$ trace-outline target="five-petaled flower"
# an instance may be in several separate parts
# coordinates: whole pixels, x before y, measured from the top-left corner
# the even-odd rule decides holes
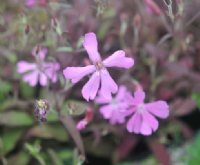
[[[96,96],[99,89],[100,87],[100,93],[106,98],[111,100],[112,98],[112,92],[113,94],[118,91],[118,87],[117,85],[110,75],[107,69],[106,68],[108,67],[112,67],[129,68],[133,66],[134,62],[134,60],[125,56],[125,52],[123,50],[119,50],[115,52],[110,56],[104,60],[102,62],[102,60],[98,51],[98,46],[96,36],[93,32],[85,34],[83,45],[87,52],[91,61],[92,61],[93,65],[89,65],[84,67],[67,67],[63,72],[66,79],[71,79],[72,83],[76,83],[82,79],[85,75],[92,74],[90,80],[86,83],[82,89],[82,94],[84,98],[88,101],[90,100],[94,100]]]
[[[32,55],[37,59],[37,61],[36,63],[32,63],[25,61],[19,61],[17,64],[17,72],[21,74],[23,74],[22,79],[26,82],[31,86],[36,86],[39,81],[40,85],[45,86],[48,84],[48,80],[50,80],[55,83],[57,80],[57,73],[60,68],[60,65],[56,62],[46,62],[44,61],[47,53],[47,49],[45,48],[37,48],[33,49]]]
[[[137,134],[150,135],[158,129],[158,126],[159,124],[157,120],[154,116],[164,119],[168,117],[169,115],[169,108],[168,104],[164,101],[161,101],[161,100],[149,103],[144,103],[145,95],[145,93],[141,90],[137,90],[134,94],[134,98],[132,98],[132,103],[131,101],[132,107],[129,111],[133,113],[132,117],[129,120],[127,124],[127,129],[129,132],[133,132]]]
[[[101,104],[105,104],[99,108],[100,112],[103,116],[105,119],[109,119],[110,123],[113,124],[121,124],[125,122],[125,117],[129,115],[129,112],[126,111],[129,106],[128,98],[129,98],[131,94],[130,93],[125,86],[120,86],[118,92],[115,97],[114,96],[112,100],[109,100],[105,98],[100,94],[95,100],[96,103]]]

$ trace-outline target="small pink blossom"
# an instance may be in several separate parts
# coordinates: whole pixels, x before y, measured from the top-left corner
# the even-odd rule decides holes
[[[88,123],[87,121],[83,119],[84,120],[80,120],[77,124],[76,127],[78,130],[82,130],[85,129]]]
[[[76,127],[78,130],[82,130],[86,128],[86,127],[89,123],[90,122],[92,121],[93,117],[93,109],[90,107],[88,107],[85,114],[85,117],[77,123]]]
[[[132,116],[129,120],[127,124],[127,129],[129,132],[133,132],[137,134],[150,135],[158,129],[158,126],[159,124],[157,120],[154,116],[164,119],[168,117],[169,115],[169,108],[168,104],[164,101],[161,101],[161,100],[149,103],[144,103],[145,95],[145,94],[142,90],[138,90],[134,93],[134,97],[132,100],[132,104],[133,106],[130,111],[134,114]]]
[[[35,49],[33,50],[32,55],[34,55],[37,60],[37,63],[31,63],[23,60],[18,62],[17,65],[17,72],[20,74],[22,74],[22,77],[23,81],[27,82],[30,86],[36,86],[39,81],[40,85],[45,86],[47,85],[49,80],[50,80],[55,83],[57,80],[57,72],[60,68],[60,65],[56,62],[45,62],[44,60],[46,56],[47,52],[47,48],[43,48],[39,50],[38,51],[36,54]]]
[[[81,80],[81,79],[87,75],[92,74],[92,75],[89,81],[83,86],[82,90],[82,94],[84,98],[88,101],[90,100],[94,100],[96,96],[99,89],[100,87],[100,93],[102,93],[103,94],[105,98],[110,99],[112,98],[112,93],[116,93],[118,89],[117,85],[110,75],[107,69],[105,68],[110,67],[116,67],[125,68],[127,69],[133,66],[134,62],[134,60],[125,56],[125,52],[123,50],[119,50],[115,52],[110,56],[104,60],[102,62],[100,55],[98,51],[98,46],[96,37],[95,33],[90,32],[92,33],[89,33],[85,34],[83,45],[87,52],[91,61],[92,61],[93,65],[88,65],[84,67],[67,67],[63,72],[66,79],[71,79],[72,83],[76,83]]]
[[[125,119],[128,114],[129,113],[125,113],[125,112],[129,105],[127,101],[130,94],[127,90],[125,86],[120,86],[119,89],[118,93],[116,95],[112,100],[108,100],[106,99],[101,95],[97,97],[95,101],[100,104],[105,104],[101,107],[100,108],[100,112],[103,116],[105,119],[109,119],[110,123],[113,124],[121,124],[125,122]]]

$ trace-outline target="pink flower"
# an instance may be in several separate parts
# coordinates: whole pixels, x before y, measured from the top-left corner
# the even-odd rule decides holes
[[[103,116],[105,119],[109,119],[110,123],[113,124],[117,124],[117,123],[121,124],[125,122],[125,117],[130,114],[126,113],[125,113],[129,105],[127,101],[130,94],[127,90],[125,86],[120,86],[119,89],[118,93],[116,95],[112,100],[108,100],[106,99],[101,95],[98,97],[97,97],[95,101],[100,104],[105,104],[107,105],[103,105],[100,109],[100,112]]]
[[[79,131],[85,129],[88,123],[87,121],[83,119],[84,120],[80,120],[77,124],[76,127]]]
[[[60,68],[60,65],[56,62],[44,62],[45,57],[47,53],[47,49],[43,48],[43,49],[38,50],[37,54],[34,49],[32,53],[36,58],[37,59],[37,63],[32,63],[25,61],[21,61],[17,63],[17,71],[19,74],[23,74],[22,79],[26,82],[31,86],[36,86],[39,81],[40,85],[45,86],[47,85],[49,80],[50,80],[55,83],[57,80],[57,72]]]
[[[137,134],[150,135],[158,129],[158,126],[159,124],[157,120],[154,116],[164,119],[168,117],[169,115],[169,108],[168,104],[164,101],[157,101],[150,103],[144,103],[145,95],[145,93],[141,90],[137,90],[134,94],[134,98],[132,99],[132,103],[133,107],[131,110],[132,113],[134,113],[132,117],[129,120],[127,124],[127,129],[129,132],[133,132]]]
[[[93,120],[93,109],[90,107],[88,107],[85,114],[85,117],[77,123],[76,127],[78,130],[82,130],[86,128],[86,127],[89,123],[90,122]]]
[[[104,96],[105,98],[110,99],[112,98],[111,94],[117,92],[118,88],[117,84],[115,82],[110,75],[107,69],[105,68],[110,67],[112,67],[129,68],[133,66],[134,62],[135,61],[131,58],[125,57],[125,52],[121,50],[119,50],[115,52],[110,56],[104,60],[102,62],[100,55],[98,51],[98,46],[96,36],[93,32],[85,34],[83,45],[87,52],[91,61],[92,61],[93,65],[89,65],[84,67],[67,67],[63,72],[66,79],[71,79],[72,83],[76,83],[82,79],[85,76],[89,74],[93,74],[92,75],[89,81],[83,86],[82,90],[82,94],[83,96],[87,101],[92,100],[96,97],[98,91],[100,86],[101,86],[100,91]]]

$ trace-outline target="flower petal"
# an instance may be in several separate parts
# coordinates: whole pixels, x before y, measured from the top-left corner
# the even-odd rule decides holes
[[[141,114],[136,112],[129,120],[126,127],[129,132],[132,133],[133,132],[137,134],[140,133],[140,130],[142,122],[142,118]]]
[[[35,63],[30,63],[25,61],[21,61],[17,63],[17,72],[19,73],[23,73],[34,70],[38,67],[37,66]]]
[[[99,104],[103,104],[110,103],[110,100],[106,98],[101,94],[100,93],[99,91],[99,95],[96,97],[95,102]]]
[[[76,83],[80,80],[85,76],[95,71],[95,66],[93,65],[89,65],[85,67],[67,67],[67,68],[63,70],[63,73],[66,79],[71,79],[72,83]]]
[[[101,58],[98,51],[98,45],[96,37],[96,34],[92,32],[85,34],[84,39],[83,45],[87,52],[91,61],[94,63],[101,60]]]
[[[132,101],[132,104],[137,105],[143,103],[145,98],[145,92],[141,90],[136,90],[138,91],[134,92],[134,97]]]
[[[103,61],[103,64],[107,67],[116,67],[125,68],[129,68],[133,66],[134,64],[134,60],[131,58],[125,56],[125,52],[123,50],[119,50],[113,53],[113,54]]]
[[[101,87],[100,91],[101,93],[106,99],[111,100],[112,98],[111,92],[112,94],[113,92],[113,94],[117,92],[118,91],[118,87],[114,80],[112,78],[109,73],[106,69],[102,69],[100,73],[101,75]]]
[[[44,73],[40,72],[39,77],[40,75],[39,79],[40,85],[45,86],[48,84],[48,79],[46,75]]]
[[[148,123],[147,124],[146,120],[143,120],[141,125],[140,132],[142,134],[148,136],[152,134],[152,129]]]
[[[56,82],[58,78],[57,73],[60,68],[60,67],[59,63],[55,62],[49,62],[44,64],[46,65],[43,67],[45,67],[44,71],[46,75],[51,81],[55,83]]]
[[[128,97],[128,92],[126,87],[122,85],[119,87],[119,88],[118,92],[116,96],[116,100],[125,100],[126,98],[127,95]]]
[[[142,115],[144,121],[149,124],[149,126],[153,129],[154,133],[158,128],[158,124],[159,126],[158,122],[155,117],[148,112],[149,111],[144,111]]]
[[[146,109],[152,114],[160,118],[163,118],[164,119],[168,117],[169,115],[169,107],[167,103],[168,102],[162,101],[158,101],[154,102],[145,104]]]
[[[105,119],[110,119],[112,116],[113,110],[113,106],[111,105],[104,105],[106,106],[102,106],[100,109],[100,112],[103,116]]]
[[[100,77],[99,72],[97,72],[93,73],[93,74],[89,80],[84,86],[82,89],[82,94],[84,98],[88,101],[89,101],[89,99],[93,100],[96,96],[97,92],[99,88],[100,82]]]
[[[36,86],[38,82],[39,76],[39,72],[38,71],[34,71],[28,74],[24,75],[23,80],[28,83],[29,83],[30,86]]]
[[[113,125],[118,123],[121,124],[125,122],[125,116],[117,109],[115,109],[112,113],[112,117],[110,119],[110,123]]]
[[[32,51],[32,55],[36,57],[40,57],[38,58],[43,61],[45,58],[48,52],[48,49],[46,48],[42,48],[39,46],[40,47],[37,46],[35,47],[34,47]]]

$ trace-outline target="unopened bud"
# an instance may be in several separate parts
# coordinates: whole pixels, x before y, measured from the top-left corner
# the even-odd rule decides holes
[[[44,122],[46,121],[47,112],[49,111],[49,105],[47,101],[45,100],[37,100],[35,103],[35,109],[34,111],[35,117],[39,120],[37,121]]]

